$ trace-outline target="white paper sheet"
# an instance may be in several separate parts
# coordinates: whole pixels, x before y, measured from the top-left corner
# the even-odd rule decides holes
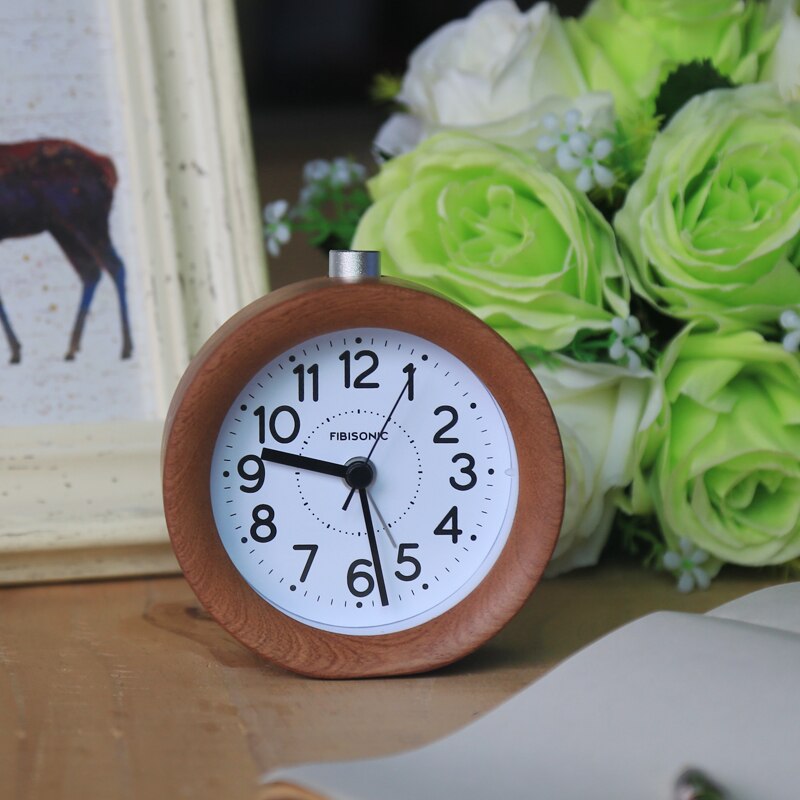
[[[467,727],[424,748],[387,758],[342,763],[307,765],[266,774],[265,781],[283,780],[313,790],[333,800],[531,800],[670,800],[675,779],[686,766],[699,767],[724,787],[730,800],[798,800],[800,792],[800,583],[765,590],[725,605],[706,616],[661,612],[642,618],[592,644],[504,704]]]

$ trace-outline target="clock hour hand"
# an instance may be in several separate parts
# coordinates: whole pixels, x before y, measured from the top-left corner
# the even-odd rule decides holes
[[[285,452],[264,447],[261,452],[261,460],[335,476],[345,478],[347,470],[346,465],[336,463]]]
[[[369,542],[372,560],[375,570],[376,579],[382,606],[387,606],[389,603],[378,549],[377,542],[371,515],[367,493],[365,488],[359,488],[358,491],[360,498],[365,523],[366,531]]]

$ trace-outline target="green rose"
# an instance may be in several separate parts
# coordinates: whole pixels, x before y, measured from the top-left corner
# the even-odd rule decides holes
[[[642,176],[634,183],[614,224],[630,255],[632,281],[636,290],[665,312],[681,318],[767,330],[774,326],[783,310],[800,302],[800,104],[786,104],[771,86],[761,85],[709,92],[690,101],[656,139]]]
[[[584,196],[575,194],[556,177],[543,169],[532,156],[462,134],[446,133],[428,139],[412,152],[389,161],[368,185],[375,201],[360,221],[353,244],[355,248],[381,250],[385,274],[416,280],[466,306],[505,337],[517,350],[529,347],[556,350],[568,345],[579,330],[608,330],[614,316],[627,316],[629,287],[611,228]]]
[[[655,510],[668,544],[675,551],[681,538],[688,538],[720,560],[750,566],[782,563],[800,556],[800,359],[754,332],[694,333],[690,327],[680,334],[665,352],[660,367],[665,398],[660,416],[638,442],[641,470],[633,484],[633,511]]]
[[[678,64],[709,58],[721,73],[738,83],[755,81],[778,34],[777,26],[765,27],[766,10],[761,4],[737,0],[594,0],[580,20],[568,21],[568,34],[592,90],[609,90],[614,93],[623,112],[630,109],[630,94],[642,101],[654,99],[664,78]]]

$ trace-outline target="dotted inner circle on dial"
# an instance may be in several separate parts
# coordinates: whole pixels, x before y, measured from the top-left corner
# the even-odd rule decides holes
[[[409,433],[398,423],[391,419],[388,424],[396,429],[405,436],[414,451],[414,455],[418,466],[414,491],[402,513],[391,520],[387,520],[390,527],[394,525],[405,517],[416,501],[421,487],[422,479],[422,463],[418,448]],[[308,503],[304,507],[313,518],[324,525],[332,531],[357,536],[366,535],[364,530],[349,530],[337,527],[327,519],[318,515],[313,508],[313,498],[306,496],[302,490],[301,474],[296,474],[295,478],[301,500]],[[330,416],[321,422],[311,430],[300,449],[300,454],[309,446],[317,432],[335,421],[339,417],[350,415],[373,415],[379,417],[383,422],[384,414],[373,411],[349,410]],[[347,490],[346,484],[343,483],[343,488]]]

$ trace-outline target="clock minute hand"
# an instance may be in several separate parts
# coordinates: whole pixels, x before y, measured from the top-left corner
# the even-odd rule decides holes
[[[365,524],[369,544],[382,606],[387,606],[389,603],[378,549],[377,542],[369,506],[369,502],[366,489],[360,488],[358,491],[360,498]]]
[[[262,460],[339,477],[345,478],[347,467],[341,464],[280,451],[264,447],[261,452]]]
[[[410,374],[395,402],[384,421],[383,425],[368,454],[366,459],[368,462],[382,436],[401,400],[406,391],[411,385],[412,376]],[[351,489],[341,509],[346,511],[352,499],[355,489]]]
[[[384,421],[383,425],[366,458],[368,461],[376,447],[388,425],[404,394],[411,384],[411,377],[410,374],[395,402]]]

